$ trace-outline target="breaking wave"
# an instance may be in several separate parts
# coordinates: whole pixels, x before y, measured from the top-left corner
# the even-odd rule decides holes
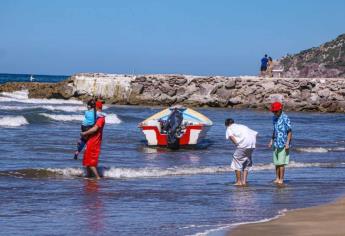
[[[116,114],[110,114],[106,115],[106,123],[111,124],[120,124],[122,122],[118,117]]]
[[[52,120],[59,121],[81,121],[85,118],[84,117],[83,115],[70,115],[56,114],[40,113],[40,115],[44,116]],[[106,123],[111,124],[120,124],[122,121],[118,118],[116,114],[108,114],[110,115],[106,115]]]
[[[161,168],[154,168],[150,167],[142,168],[133,168],[99,167],[99,170],[102,175],[107,178],[118,179],[149,178],[153,178],[177,176],[207,174],[212,174],[227,173],[233,171],[229,166],[210,166],[208,167],[176,167],[163,169]],[[6,175],[20,177],[34,177],[38,178],[43,177],[60,177],[58,176],[67,177],[80,177],[84,175],[84,169],[80,168],[48,168],[46,169],[26,169],[7,172],[0,172],[0,175]],[[336,167],[338,164],[326,163],[309,163],[291,162],[288,167],[289,168],[321,167]],[[256,165],[253,169],[253,171],[257,171],[272,170],[276,167],[272,164],[262,164],[260,165]]]
[[[59,121],[82,121],[84,117],[83,115],[70,115],[54,114],[40,113],[40,115],[44,116],[52,120]]]
[[[21,90],[23,91],[8,92],[4,92],[0,93],[0,102],[15,102],[33,104],[83,104],[83,102],[81,101],[73,100],[53,99],[44,99],[30,98],[28,97],[29,93],[28,90]]]
[[[328,152],[328,149],[327,148],[319,147],[307,147],[303,148],[296,148],[296,151],[301,152],[316,153],[324,153]]]
[[[28,99],[29,92],[27,91],[29,90],[20,90],[22,91],[6,92],[1,92],[0,94],[5,97],[16,99]]]
[[[319,153],[336,152],[340,152],[345,151],[345,147],[335,147],[331,148],[321,147],[302,147],[300,148],[299,148],[294,149],[298,152],[315,153]]]
[[[3,116],[5,117],[0,117],[0,126],[3,127],[17,127],[29,124],[29,123],[24,116]]]
[[[26,106],[17,106],[11,105],[13,106],[2,106],[1,105],[0,110],[11,110],[15,111],[22,110],[41,109],[44,109],[52,111],[57,111],[74,112],[79,112],[87,110],[85,106],[54,106],[50,105]]]

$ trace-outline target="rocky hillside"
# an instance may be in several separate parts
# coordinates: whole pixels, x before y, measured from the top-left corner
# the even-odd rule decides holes
[[[294,78],[333,78],[340,77],[345,78],[345,34],[342,34],[336,38],[336,39],[321,45],[321,46],[302,51],[294,55],[283,57],[279,62],[280,67],[284,68],[284,72],[282,74],[283,77]]]

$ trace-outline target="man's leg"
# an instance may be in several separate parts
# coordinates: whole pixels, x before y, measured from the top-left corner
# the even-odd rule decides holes
[[[276,165],[275,167],[276,173],[276,177],[274,181],[274,183],[278,183],[279,181],[280,171],[279,166]]]
[[[100,179],[100,176],[99,175],[96,167],[90,166],[92,167],[89,167],[91,171],[94,175],[96,179]]]
[[[242,185],[247,185],[248,170],[244,170],[243,173]]]
[[[241,178],[241,171],[235,170],[236,179],[236,183],[234,185],[238,186],[242,185]]]
[[[87,140],[83,138],[80,138],[80,139],[77,144],[77,150],[74,155],[74,158],[75,160],[78,159],[78,156],[83,149],[86,144],[86,142]]]
[[[252,167],[253,163],[252,162],[252,154],[254,150],[254,148],[249,148],[245,150],[245,153],[246,159],[243,163],[243,169],[242,185],[245,186],[247,185],[247,180],[249,172],[249,171]]]
[[[284,181],[285,167],[286,166],[282,165],[280,166],[279,167],[279,182],[277,183],[282,184],[283,184]]]
[[[86,170],[86,176],[87,178],[91,177],[91,174],[90,169],[87,165]]]

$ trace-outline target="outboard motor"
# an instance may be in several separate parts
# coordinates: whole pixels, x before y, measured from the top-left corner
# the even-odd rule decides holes
[[[164,129],[166,131],[167,135],[167,146],[170,148],[174,149],[178,149],[179,147],[179,134],[181,131],[181,126],[183,119],[183,113],[178,109],[176,108],[175,107],[169,116],[165,124]]]

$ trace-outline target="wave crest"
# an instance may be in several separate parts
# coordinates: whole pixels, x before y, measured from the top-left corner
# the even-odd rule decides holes
[[[229,165],[224,166],[194,167],[174,167],[165,169],[148,167],[142,168],[118,168],[114,167],[106,168],[107,167],[101,168],[100,166],[99,170],[104,177],[118,179],[145,178],[154,178],[174,176],[190,175],[209,174],[227,173],[233,171]],[[294,168],[317,167],[332,167],[336,164],[328,163],[304,163],[291,161],[287,168]],[[61,175],[68,176],[80,176],[82,173],[82,169],[64,168],[66,169],[47,169],[53,171]],[[272,164],[259,164],[254,166],[252,170],[255,171],[274,170],[275,166]]]
[[[39,114],[48,118],[52,120],[59,121],[82,121],[84,117],[83,115],[68,115],[56,114],[40,113]]]
[[[44,116],[52,120],[59,121],[81,121],[85,118],[84,117],[83,115],[68,115],[56,114],[40,113],[40,115]],[[110,115],[106,115],[106,123],[111,124],[119,124],[122,122],[118,117],[116,114],[108,114]]]
[[[300,152],[315,153],[327,153],[328,151],[328,149],[327,148],[319,147],[304,147],[300,148],[296,148],[296,151]]]
[[[116,179],[150,178],[155,178],[187,175],[188,176],[204,174],[215,174],[228,173],[233,171],[228,164],[227,166],[191,167],[174,167],[165,169],[148,167],[142,168],[137,168],[97,167],[101,175],[107,178]],[[39,168],[41,169],[24,169],[12,171],[4,171],[0,172],[0,176],[11,176],[23,178],[48,178],[65,177],[69,178],[78,177],[82,177],[85,173],[83,168],[49,168],[45,169]],[[292,162],[287,166],[290,168],[320,167],[334,167],[344,164],[338,163],[339,164],[331,163],[306,163]],[[276,167],[272,164],[262,164],[254,166],[253,171],[273,170]]]
[[[29,124],[29,123],[24,116],[3,116],[5,117],[0,117],[0,126],[3,127],[17,127]]]
[[[106,123],[111,124],[120,124],[122,122],[121,119],[120,120],[116,114],[107,114],[105,120],[106,118]]]
[[[83,104],[83,102],[81,101],[73,100],[53,99],[44,99],[30,98],[28,97],[29,93],[28,90],[21,90],[23,91],[7,92],[1,92],[0,95],[0,102],[16,102],[20,103],[39,104]]]
[[[28,99],[29,92],[27,91],[29,90],[20,90],[22,91],[6,92],[1,92],[0,94],[5,97],[9,98],[18,99]]]
[[[330,148],[324,147],[302,147],[300,148],[299,148],[294,149],[298,152],[315,153],[319,153],[336,152],[341,152],[345,151],[345,147],[328,147]]]
[[[25,106],[16,106],[13,105],[9,106],[2,106],[1,105],[0,110],[4,110],[15,111],[22,110],[39,109],[43,109],[53,111],[61,111],[70,112],[85,111],[86,109],[86,107],[82,106],[55,106],[51,105]]]

